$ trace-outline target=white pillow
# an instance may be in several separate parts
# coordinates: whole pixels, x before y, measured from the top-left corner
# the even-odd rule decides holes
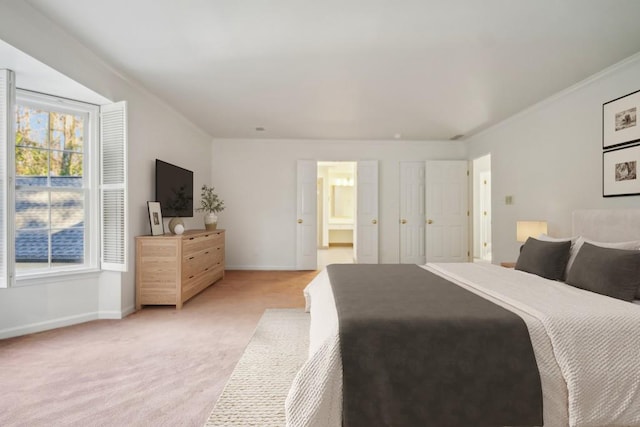
[[[580,236],[570,237],[557,238],[549,236],[543,233],[538,236],[538,240],[554,242],[562,242],[571,241],[573,247]]]
[[[577,241],[575,245],[578,249],[586,242],[591,244],[597,246],[608,248],[620,249],[633,250],[640,250],[640,240],[620,242],[611,243],[607,242],[599,242],[584,238],[585,237],[580,236]]]

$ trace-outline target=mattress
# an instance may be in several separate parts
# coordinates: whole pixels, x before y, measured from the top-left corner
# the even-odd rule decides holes
[[[595,426],[640,425],[640,376],[628,366],[637,366],[640,361],[640,307],[525,273],[492,265],[464,263],[460,264],[429,264],[423,267],[448,279],[454,285],[463,287],[521,316],[525,322],[531,338],[542,383],[544,420],[544,426]],[[338,332],[338,320],[327,273],[323,271],[305,288],[305,296],[311,317],[309,358],[296,376],[286,401],[287,426],[341,426],[342,370]]]

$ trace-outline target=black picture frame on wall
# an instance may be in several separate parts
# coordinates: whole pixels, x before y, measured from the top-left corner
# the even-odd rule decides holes
[[[603,104],[602,121],[603,119],[602,138],[602,146],[604,150],[622,146],[640,141],[640,117],[637,116],[640,111],[640,90],[610,101]]]
[[[603,152],[603,197],[631,196],[640,194],[640,178],[638,174],[640,171],[640,145],[623,147]]]

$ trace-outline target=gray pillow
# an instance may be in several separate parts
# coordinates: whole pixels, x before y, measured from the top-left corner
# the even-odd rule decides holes
[[[551,242],[539,240],[529,237],[521,249],[521,251],[516,263],[515,269],[538,275],[545,278],[553,280],[563,280],[567,263],[570,255],[571,241],[557,242]]]
[[[601,247],[585,242],[580,249],[570,270],[567,279],[567,284],[583,289],[627,301],[633,301],[640,284],[640,251],[634,250],[626,250]]]

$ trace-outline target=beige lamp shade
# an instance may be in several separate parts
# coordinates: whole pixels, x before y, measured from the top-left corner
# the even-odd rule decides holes
[[[537,238],[541,234],[547,234],[547,221],[517,221],[517,242],[524,242],[530,237]]]

